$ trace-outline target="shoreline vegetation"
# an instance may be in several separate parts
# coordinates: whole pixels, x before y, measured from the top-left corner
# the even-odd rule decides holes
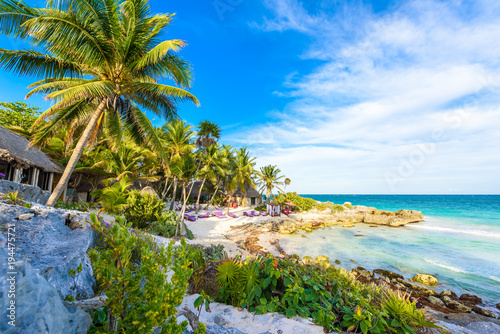
[[[85,307],[95,320],[88,333],[97,333],[108,327],[136,329],[140,332],[149,333],[136,328],[135,319],[150,308],[139,305],[156,303],[159,308],[180,304],[185,296],[177,294],[163,301],[157,297],[171,289],[186,289],[187,295],[196,295],[208,309],[210,301],[234,306],[257,315],[277,312],[289,317],[299,316],[310,319],[328,331],[348,330],[361,333],[385,333],[392,329],[401,329],[401,333],[417,333],[435,330],[449,322],[467,324],[480,321],[497,323],[495,314],[483,307],[481,298],[470,294],[457,295],[448,289],[437,294],[432,288],[439,283],[430,275],[420,273],[408,281],[396,273],[381,269],[369,271],[359,266],[350,271],[343,268],[341,262],[322,256],[312,257],[288,254],[279,246],[280,238],[291,234],[306,234],[315,230],[332,226],[332,219],[336,219],[335,224],[344,228],[350,228],[344,223],[354,224],[352,216],[360,223],[391,228],[424,219],[417,211],[409,215],[403,211],[405,219],[392,226],[387,223],[394,220],[397,214],[366,207],[315,202],[309,210],[281,217],[246,217],[239,214],[250,207],[243,207],[233,210],[239,217],[222,219],[212,215],[208,218],[185,222],[191,237],[189,243],[176,237],[170,238],[151,234],[151,230],[135,227],[137,223],[126,222],[125,216],[132,221],[142,216],[130,214],[137,211],[137,207],[127,214],[119,215],[112,222],[112,216],[92,214],[85,224],[90,224],[97,233],[97,244],[89,253],[101,297],[81,300],[67,297],[68,305]],[[204,333],[205,324],[199,323],[200,312],[196,318],[196,308],[201,302],[194,302],[195,312],[187,305],[179,314],[187,315],[193,333]],[[20,207],[26,210],[34,210],[17,194],[8,194],[3,203]],[[157,269],[156,265],[172,267],[173,273],[160,272],[150,277]],[[170,322],[167,327],[174,332],[185,330],[187,323],[177,326]],[[135,308],[133,315],[115,318],[125,308]],[[75,215],[70,213],[72,219],[71,228],[78,231],[82,222],[74,219]],[[149,323],[148,328],[160,326],[163,318],[159,316]],[[125,273],[121,275],[120,266],[110,270],[118,262],[128,263]],[[141,280],[146,283],[141,293],[134,288]],[[360,220],[359,214],[384,218]],[[328,224],[316,224],[323,216],[331,220]],[[158,207],[168,216],[173,212],[165,209],[167,203]],[[129,290],[134,292],[134,303],[127,301]],[[291,193],[297,202],[309,200]],[[216,209],[208,208],[199,214],[214,213]],[[181,280],[169,282],[172,273]],[[140,193],[134,193],[134,204],[140,197]],[[141,194],[144,198],[153,199],[150,194]],[[181,257],[183,262],[170,262]],[[40,216],[36,206],[34,217]],[[18,217],[29,220],[26,214]]]

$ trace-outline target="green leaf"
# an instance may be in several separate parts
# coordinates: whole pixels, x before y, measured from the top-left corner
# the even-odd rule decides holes
[[[294,309],[290,308],[289,307],[286,311],[286,315],[289,319],[290,318],[296,315],[296,311]]]
[[[194,302],[194,306],[195,308],[199,308],[202,304],[204,299],[202,296],[199,296]]]
[[[268,287],[267,286],[271,283],[272,279],[271,277],[267,277],[262,284],[262,285],[264,289]]]
[[[363,333],[366,334],[368,332],[368,328],[366,324],[363,322],[361,322],[360,325],[360,327]]]
[[[260,287],[258,286],[256,286],[255,289],[255,295],[259,297],[261,296],[262,291]]]

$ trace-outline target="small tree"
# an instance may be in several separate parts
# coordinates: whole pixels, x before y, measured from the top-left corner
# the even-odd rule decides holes
[[[9,128],[13,127],[18,128],[21,130],[28,131],[29,129],[37,119],[40,113],[39,114],[40,107],[30,105],[25,103],[19,102],[0,102],[0,125]]]

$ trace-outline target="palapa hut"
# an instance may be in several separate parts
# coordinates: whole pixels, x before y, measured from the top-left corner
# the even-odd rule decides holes
[[[281,211],[286,214],[288,214],[287,215],[292,213],[297,209],[297,205],[291,202],[285,202],[283,205],[284,209]]]
[[[244,193],[238,186],[238,189],[234,192],[231,199],[237,202],[239,206],[254,206],[262,204],[262,198],[260,194],[255,187],[246,187],[246,192]]]
[[[34,146],[30,147],[27,139],[1,126],[0,127],[0,173],[6,176],[0,178],[6,180],[19,183],[37,186],[46,191],[52,191],[54,179],[54,174],[60,174],[61,172],[55,168],[55,164],[50,159],[47,155]]]

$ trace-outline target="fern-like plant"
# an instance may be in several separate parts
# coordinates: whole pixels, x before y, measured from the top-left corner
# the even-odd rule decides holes
[[[93,191],[91,195],[97,198],[97,202],[103,207],[99,211],[99,213],[103,211],[109,214],[118,215],[122,213],[126,209],[128,205],[127,201],[128,193],[128,189],[131,183],[128,176],[124,176],[121,180],[106,188]]]

